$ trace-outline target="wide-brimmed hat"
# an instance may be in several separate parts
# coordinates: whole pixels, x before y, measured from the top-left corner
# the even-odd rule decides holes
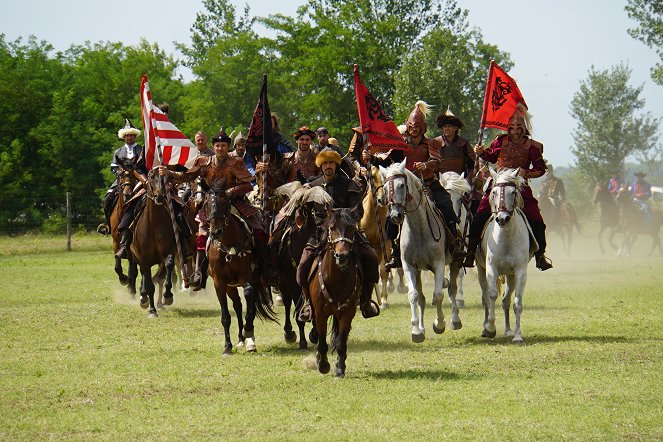
[[[139,130],[133,126],[131,122],[126,117],[125,120],[125,126],[121,129],[118,132],[118,137],[123,140],[125,136],[128,135],[132,134],[138,136],[140,135],[140,130]]]
[[[445,125],[450,125],[454,126],[460,130],[464,125],[462,121],[456,116],[452,112],[449,107],[444,113],[439,114],[436,118],[438,128],[442,128]]]
[[[332,149],[327,147],[321,151],[317,154],[315,162],[316,162],[316,166],[321,167],[322,164],[330,161],[334,162],[338,165],[343,161],[339,153]]]
[[[308,126],[303,126],[299,128],[299,130],[294,133],[294,136],[295,140],[296,140],[303,135],[308,135],[312,138],[310,139],[315,139],[316,137],[316,132],[312,131]]]

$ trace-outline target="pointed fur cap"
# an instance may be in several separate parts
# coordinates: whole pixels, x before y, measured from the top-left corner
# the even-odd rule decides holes
[[[132,134],[138,136],[140,135],[140,130],[139,130],[133,126],[131,122],[126,117],[125,119],[125,126],[121,129],[118,132],[118,138],[123,139],[124,139],[125,135]]]
[[[443,126],[448,124],[456,127],[460,129],[464,126],[463,122],[457,117],[453,113],[449,106],[446,111],[437,115],[436,120],[438,128],[442,128]]]

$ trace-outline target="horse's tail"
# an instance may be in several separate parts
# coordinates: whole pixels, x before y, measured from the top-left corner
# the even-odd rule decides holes
[[[278,323],[278,321],[276,318],[276,313],[273,309],[273,303],[271,295],[266,285],[260,280],[255,287],[255,292],[257,296],[255,296],[255,302],[257,314],[258,317],[263,320],[266,320]]]

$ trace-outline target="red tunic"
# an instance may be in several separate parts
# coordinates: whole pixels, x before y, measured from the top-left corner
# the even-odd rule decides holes
[[[542,155],[543,149],[543,144],[526,137],[522,144],[515,144],[508,135],[503,135],[496,138],[493,142],[490,147],[484,150],[480,157],[488,162],[495,163],[498,171],[505,168],[521,168],[527,170],[525,179],[541,177],[545,172],[546,168]],[[531,190],[526,180],[525,184],[520,191],[524,201],[524,206],[523,211],[528,219],[535,221],[543,221],[538,205],[537,201],[534,197]],[[479,213],[490,211],[490,206],[488,198],[489,194],[487,192],[483,197],[481,202],[477,211]]]

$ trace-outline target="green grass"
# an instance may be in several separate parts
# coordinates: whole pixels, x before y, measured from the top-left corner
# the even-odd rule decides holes
[[[257,439],[266,440],[663,440],[663,322],[662,257],[647,258],[648,244],[640,237],[632,258],[600,257],[592,234],[586,239],[577,238],[572,258],[563,257],[550,238],[554,270],[543,273],[530,266],[522,322],[525,345],[514,345],[504,336],[500,310],[496,340],[480,339],[483,314],[475,276],[467,275],[462,329],[435,335],[432,331],[433,310],[426,309],[427,339],[422,345],[410,342],[410,311],[405,295],[391,294],[392,307],[373,320],[356,319],[350,336],[347,377],[341,381],[305,368],[304,359],[311,356],[284,342],[279,324],[256,323],[257,354],[247,354],[240,350],[230,357],[222,357],[223,339],[217,300],[211,292],[194,298],[177,292],[174,304],[152,321],[115,280],[110,239],[98,236],[76,236],[68,253],[64,237],[0,237],[0,440],[145,440]],[[445,313],[449,321],[449,305],[445,300]]]

